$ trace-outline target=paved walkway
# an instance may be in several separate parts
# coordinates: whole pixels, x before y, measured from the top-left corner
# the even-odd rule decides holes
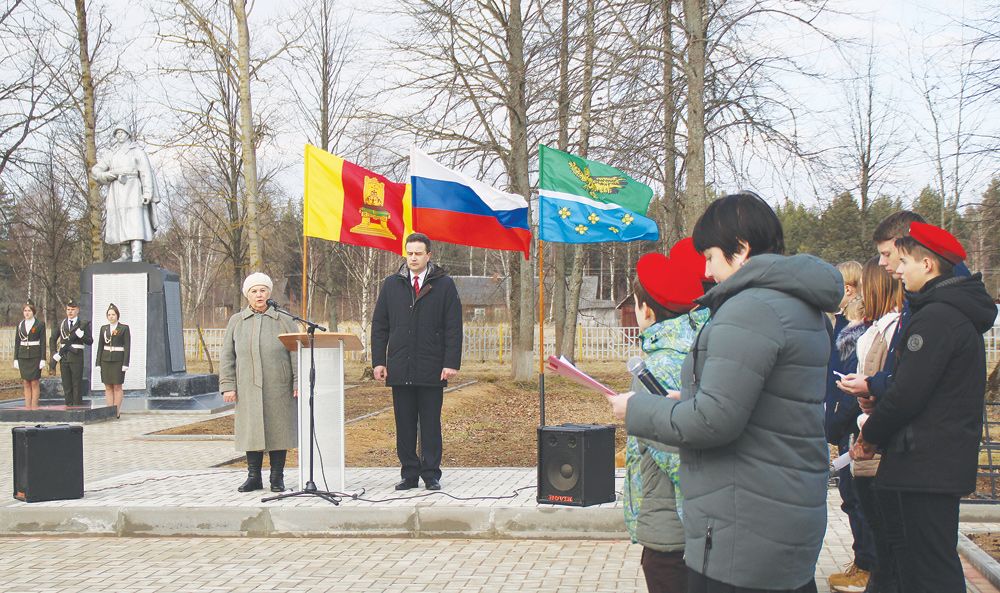
[[[348,468],[346,490],[362,494],[357,500],[346,496],[338,508],[312,496],[261,504],[262,492],[242,494],[234,491],[246,472],[212,467],[237,456],[230,441],[153,441],[134,438],[148,432],[207,418],[183,414],[123,416],[122,420],[88,425],[84,429],[86,494],[83,500],[25,504],[11,498],[0,502],[0,532],[22,536],[0,538],[0,592],[97,591],[364,591],[646,591],[638,563],[639,549],[622,541],[620,502],[584,508],[536,505],[534,468],[445,468],[441,493],[413,490],[401,495],[391,488],[399,476],[395,468]],[[816,573],[820,591],[826,591],[826,577],[849,562],[851,537],[836,489],[829,490],[829,525]],[[969,592],[997,592],[966,562]],[[12,466],[0,464],[0,491],[12,492]],[[1000,524],[968,523],[962,528],[1000,532]],[[0,458],[11,460],[11,438],[0,438]],[[288,470],[285,481],[291,486],[297,483],[297,470]],[[94,537],[47,537],[53,534],[86,534]],[[124,534],[146,535],[142,538],[105,537]],[[0,424],[6,435],[14,424]],[[170,537],[175,534],[205,537]]]

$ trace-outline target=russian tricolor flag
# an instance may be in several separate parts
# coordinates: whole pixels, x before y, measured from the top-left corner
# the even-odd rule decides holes
[[[528,260],[532,236],[528,224],[528,202],[521,196],[500,191],[460,172],[448,169],[414,146],[411,150],[410,169],[412,189],[413,230],[427,234],[430,239],[469,246],[505,250],[522,251]]]

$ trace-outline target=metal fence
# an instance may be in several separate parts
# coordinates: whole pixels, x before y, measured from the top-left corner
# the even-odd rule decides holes
[[[626,360],[631,356],[641,354],[639,339],[639,329],[635,327],[589,327],[579,326],[577,330],[576,360]],[[471,325],[464,327],[463,360],[479,362],[508,362],[511,355],[511,328],[506,325]],[[224,330],[220,328],[202,328],[203,345],[196,328],[183,329],[186,358],[193,360],[206,360],[206,349],[214,361],[218,361]],[[984,334],[988,366],[1000,361],[1000,323],[989,330]],[[339,330],[357,334],[366,348],[362,351],[348,352],[348,360],[367,360],[369,348],[369,336],[362,326],[342,326]],[[0,360],[11,360],[13,355],[13,328],[0,329]],[[555,327],[546,325],[544,334],[545,340],[545,355],[553,354],[555,343]],[[538,344],[538,327],[535,326],[534,344]]]
[[[639,329],[632,327],[578,327],[576,359],[581,360],[624,360],[631,356],[640,354]],[[504,325],[490,326],[464,326],[463,361],[503,363],[510,360],[512,343],[511,327]],[[205,346],[214,361],[218,361],[224,329],[201,329],[205,345],[199,339],[197,329],[184,329],[185,354],[191,360],[205,360]],[[339,330],[357,335],[365,346],[364,350],[347,353],[348,360],[367,360],[369,350],[369,337],[362,327],[342,326]],[[555,327],[545,326],[545,355],[555,353]],[[538,344],[538,329],[536,325],[533,343]]]

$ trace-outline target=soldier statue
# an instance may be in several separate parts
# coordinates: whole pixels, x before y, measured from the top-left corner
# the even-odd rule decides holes
[[[113,132],[114,146],[99,159],[92,172],[97,183],[107,186],[105,241],[110,244],[120,244],[121,256],[116,262],[142,262],[143,243],[152,241],[157,227],[155,204],[160,202],[153,173],[147,154],[140,144],[134,141],[130,132],[123,127],[118,127]]]

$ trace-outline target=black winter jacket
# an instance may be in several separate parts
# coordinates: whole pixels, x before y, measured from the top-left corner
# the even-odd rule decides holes
[[[979,446],[983,422],[983,406],[986,378],[986,364],[983,333],[991,327],[997,315],[997,308],[983,285],[980,273],[972,276],[943,276],[930,280],[918,294],[910,294],[909,303],[913,315],[898,342],[891,383],[862,429],[863,439],[882,446],[882,459],[874,483],[877,488],[964,495],[975,490]]]
[[[387,386],[440,386],[448,384],[440,379],[443,368],[459,369],[461,364],[463,333],[461,302],[454,282],[441,268],[428,262],[428,271],[419,294],[415,295],[409,277],[409,271],[405,263],[397,273],[385,279],[379,294],[373,315],[371,344],[373,367],[387,366]]]

